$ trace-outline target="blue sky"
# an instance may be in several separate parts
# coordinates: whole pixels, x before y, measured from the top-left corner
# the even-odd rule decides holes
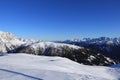
[[[62,40],[75,38],[92,37],[108,36],[109,37],[116,37],[120,36],[120,0],[0,0],[0,30],[5,31],[11,32],[15,34],[16,36],[26,38],[30,38],[46,40]]]

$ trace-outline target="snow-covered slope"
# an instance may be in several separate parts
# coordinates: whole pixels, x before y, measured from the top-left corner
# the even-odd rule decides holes
[[[17,49],[16,48],[16,53],[23,53],[32,54],[39,55],[52,56],[56,56],[65,57],[77,62],[82,63],[88,65],[102,65],[106,66],[117,63],[115,61],[108,58],[100,54],[88,49],[86,49],[82,47],[80,47],[73,45],[61,43],[48,42],[40,41],[41,42],[30,43],[26,43],[26,44],[22,46]]]
[[[98,66],[88,66],[80,64],[79,64],[68,59],[67,58],[53,57],[38,56],[32,55],[24,54],[20,53],[22,54],[10,54],[2,56],[0,56],[0,80],[120,80],[120,68],[114,68]]]
[[[42,41],[38,41],[38,42],[31,43],[27,43],[23,46],[29,46],[33,48],[38,48],[39,47],[45,49],[49,47],[55,48],[67,46],[71,48],[77,49],[82,48],[84,47],[81,47],[73,45],[63,43],[59,43],[49,42]]]

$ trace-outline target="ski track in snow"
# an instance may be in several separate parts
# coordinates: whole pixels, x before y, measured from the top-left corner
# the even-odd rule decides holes
[[[38,56],[26,54],[18,53],[20,54],[11,54],[0,56],[0,80],[120,80],[120,68],[118,67],[112,67],[94,66],[90,66],[79,64],[70,60],[66,58],[54,57]]]

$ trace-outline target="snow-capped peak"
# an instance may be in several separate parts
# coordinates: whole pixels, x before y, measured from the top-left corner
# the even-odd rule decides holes
[[[0,52],[7,52],[13,50],[23,44],[25,43],[21,41],[11,33],[10,32],[6,32],[0,31]]]
[[[37,40],[29,39],[20,39],[15,36],[11,33],[10,32],[6,32],[0,31],[0,43],[1,41],[0,45],[1,43],[0,47],[1,47],[0,51],[3,52],[7,52],[15,49],[21,46],[21,45],[28,46],[29,46],[35,49],[40,48],[46,49],[46,48],[50,47],[54,48],[68,46],[68,47],[76,49],[81,48],[81,47],[68,44],[59,43],[49,42]]]
[[[63,41],[61,42],[68,42],[66,43],[73,42],[82,42],[80,43],[84,42],[90,44],[94,44],[92,43],[96,44],[95,43],[99,45],[104,44],[109,44],[107,45],[112,44],[120,44],[120,37],[116,38],[102,37],[98,37],[100,38],[90,38],[76,39]]]
[[[8,32],[4,32],[0,31],[0,42],[9,42],[9,41],[17,39],[13,34]]]

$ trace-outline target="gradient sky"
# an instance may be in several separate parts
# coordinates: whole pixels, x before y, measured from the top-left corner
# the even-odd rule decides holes
[[[30,38],[46,40],[62,40],[75,38],[92,37],[98,37],[105,36],[112,37],[116,37],[120,36],[120,0],[0,0],[0,30],[14,33],[16,36],[26,38]]]

